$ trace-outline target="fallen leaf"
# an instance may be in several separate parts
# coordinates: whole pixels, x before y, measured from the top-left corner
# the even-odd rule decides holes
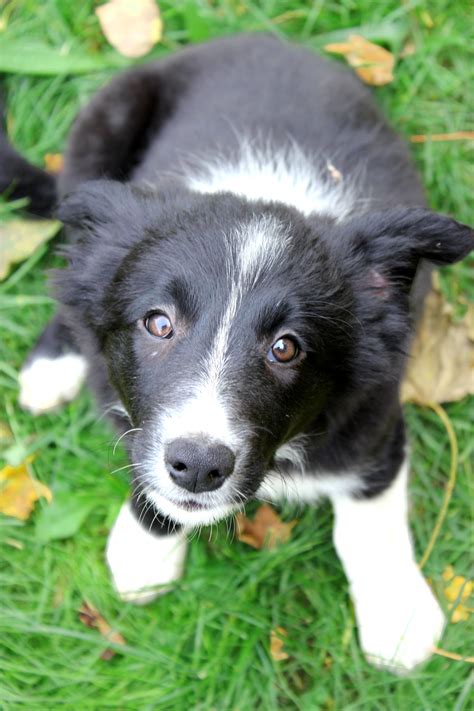
[[[118,645],[126,645],[124,637],[117,631],[112,628],[106,621],[99,611],[88,601],[83,601],[78,613],[80,621],[89,628],[97,629],[102,636],[108,641]],[[108,660],[113,657],[116,653],[112,648],[106,648],[100,656],[104,660]]]
[[[63,155],[59,153],[48,153],[44,155],[44,163],[46,170],[54,174],[58,174],[63,170],[64,166],[64,162]]]
[[[358,75],[365,83],[376,86],[381,86],[390,83],[394,79],[393,72],[395,61],[393,54],[384,48],[369,41],[361,36],[353,34],[349,36],[348,41],[340,43],[334,43],[326,45],[324,49],[329,52],[343,55],[348,63],[353,67]]]
[[[61,227],[61,222],[54,220],[30,220],[15,218],[4,222],[0,224],[0,281],[4,279],[8,274],[13,264],[24,260],[30,256],[39,246],[55,236]]]
[[[406,375],[401,390],[401,396],[403,403],[408,401],[423,405],[430,403],[441,403],[459,400],[469,394],[474,394],[474,304],[470,303],[463,320],[453,322],[450,307],[438,291],[432,290],[426,298],[424,312],[413,345]]]
[[[282,638],[287,637],[287,631],[282,627],[278,627],[271,631],[270,636],[270,654],[273,660],[277,661],[281,661],[285,660],[289,658],[289,654],[283,650],[285,642]]]
[[[474,581],[468,580],[463,576],[456,575],[452,566],[447,566],[442,575],[443,579],[447,584],[444,590],[445,597],[449,604],[448,608],[451,612],[450,622],[455,623],[468,620],[473,609],[466,606],[465,604],[472,594],[474,590]]]
[[[293,528],[297,522],[296,520],[285,524],[279,517],[277,513],[268,505],[261,505],[257,511],[253,520],[248,519],[244,514],[237,514],[236,518],[237,530],[237,539],[257,549],[265,548],[272,549],[289,540]]]
[[[148,53],[156,43],[162,39],[163,24],[160,15],[159,9],[154,0],[110,0],[110,2],[100,6],[95,11],[105,36],[111,45],[122,55],[128,57],[139,57]]]
[[[40,497],[44,497],[48,502],[52,502],[52,494],[50,490],[47,486],[36,480],[31,476],[28,470],[28,465],[32,459],[30,459],[17,466],[6,465],[0,472],[0,512],[8,516],[14,517],[23,520],[27,520],[34,508],[35,503]]]
[[[448,141],[469,140],[474,140],[474,131],[457,131],[457,132],[437,134],[418,134],[410,136],[410,141],[413,143],[438,142]]]

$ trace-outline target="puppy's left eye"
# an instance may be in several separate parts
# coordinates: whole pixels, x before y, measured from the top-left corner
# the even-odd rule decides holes
[[[267,358],[269,362],[286,364],[296,359],[300,352],[298,344],[291,336],[283,336],[274,343],[267,353]]]
[[[168,339],[172,337],[173,333],[173,328],[170,319],[164,314],[160,312],[156,312],[151,314],[145,318],[144,323],[146,330],[152,335],[161,339]]]

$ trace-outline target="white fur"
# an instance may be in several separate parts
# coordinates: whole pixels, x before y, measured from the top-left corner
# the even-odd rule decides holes
[[[347,474],[335,473],[314,472],[306,473],[305,436],[299,436],[281,446],[277,451],[275,456],[276,460],[290,462],[293,470],[282,475],[275,472],[269,472],[266,476],[257,493],[257,498],[268,499],[276,502],[286,500],[297,503],[315,503],[323,497],[329,497],[353,494],[361,490],[361,478],[356,472]]]
[[[209,384],[205,382],[198,385],[189,399],[184,403],[182,407],[171,410],[161,417],[159,422],[160,438],[166,444],[179,437],[200,437],[204,436],[209,439],[221,442],[232,448],[236,447],[239,441],[236,433],[232,430],[229,420],[228,414],[219,398],[218,392]]]
[[[141,476],[147,497],[161,513],[184,525],[207,525],[226,516],[237,508],[228,502],[236,497],[231,484],[228,480],[216,491],[206,492],[195,495],[176,485],[172,480],[165,465],[165,451],[167,444],[178,438],[205,439],[224,444],[235,452],[244,451],[244,445],[238,429],[231,427],[228,414],[212,382],[203,381],[181,408],[169,411],[164,415],[158,415],[156,441],[152,455],[146,463],[145,471]],[[187,501],[195,501],[210,507],[192,511],[183,508],[180,504]]]
[[[407,497],[406,493],[408,466],[405,462],[393,484],[379,496],[367,500],[356,500],[348,496],[333,496],[335,516],[334,542],[349,581],[357,618],[361,645],[368,660],[373,664],[400,674],[406,673],[428,658],[443,632],[445,617],[416,564],[407,521]]]
[[[39,414],[50,410],[63,403],[71,401],[78,393],[85,379],[87,371],[87,362],[83,357],[77,354],[68,354],[55,358],[39,357],[27,365],[19,374],[20,393],[19,398],[20,405],[34,414]]]
[[[286,149],[282,149],[260,139],[253,142],[243,139],[241,143],[240,151],[236,160],[232,161],[220,157],[212,159],[207,158],[197,161],[198,165],[187,167],[188,184],[191,189],[203,193],[214,193],[227,191],[251,200],[276,201],[297,208],[304,216],[316,212],[329,214],[338,219],[343,219],[353,210],[355,200],[344,179],[334,179],[334,171],[338,161],[334,159],[335,166],[327,161],[325,175],[315,167],[316,159],[305,154],[295,141],[291,141]]]
[[[192,511],[188,511],[168,497],[161,494],[158,491],[150,489],[147,493],[147,497],[162,514],[183,525],[191,527],[209,525],[226,517],[238,510],[238,505],[226,503],[222,504],[216,503],[209,503],[213,500],[221,498],[227,502],[229,497],[216,497],[217,492],[212,492],[209,494],[199,494],[199,501],[208,501],[211,508]],[[187,498],[191,500],[191,494]],[[186,496],[182,497],[186,500]]]
[[[145,604],[170,590],[173,583],[182,576],[187,546],[187,541],[184,532],[162,536],[157,536],[150,533],[138,522],[131,510],[130,503],[126,502],[122,507],[118,517],[109,535],[106,551],[106,558],[116,590],[123,600],[137,604]]]
[[[360,490],[361,486],[359,477],[355,474],[334,474],[326,475],[321,473],[309,475],[297,473],[291,473],[281,476],[275,473],[270,472],[265,478],[257,493],[257,498],[268,499],[276,502],[285,500],[297,503],[316,503],[323,497],[332,497],[344,495],[350,495]]]

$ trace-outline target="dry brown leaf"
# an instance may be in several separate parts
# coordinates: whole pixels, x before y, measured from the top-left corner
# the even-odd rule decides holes
[[[288,636],[286,630],[282,627],[278,627],[270,631],[270,654],[273,660],[277,661],[281,661],[285,660],[289,658],[289,654],[283,650],[285,642],[284,638]]]
[[[259,507],[253,520],[248,519],[244,514],[237,514],[236,518],[237,530],[237,539],[257,549],[272,549],[289,540],[293,528],[297,522],[296,520],[288,523],[284,523],[270,506],[265,504]]]
[[[112,642],[119,645],[126,645],[124,637],[117,631],[112,628],[106,621],[99,611],[90,602],[85,600],[82,604],[78,612],[79,618],[82,623],[88,627],[98,630],[101,635],[108,641]],[[117,653],[111,648],[106,648],[100,655],[102,659],[106,661],[113,657]]]
[[[381,86],[389,83],[394,80],[393,71],[395,60],[393,54],[381,46],[372,43],[361,36],[353,34],[349,36],[348,41],[340,43],[334,43],[326,45],[324,49],[329,52],[343,55],[348,63],[353,67],[358,75],[365,83],[376,86]]]
[[[64,166],[64,162],[63,155],[59,153],[48,153],[44,155],[44,163],[46,170],[54,174],[58,174],[63,170]]]
[[[110,2],[100,6],[95,11],[105,36],[110,43],[118,52],[127,57],[139,57],[148,53],[156,43],[160,41],[162,36],[163,25],[158,6],[153,0],[110,0]]]
[[[441,403],[459,400],[469,394],[474,394],[474,304],[470,304],[462,321],[452,322],[451,309],[439,292],[433,290],[428,295],[425,302],[425,310],[413,345],[405,379],[402,385],[401,396],[403,403],[408,401],[423,405],[430,403]]]
[[[12,265],[27,258],[42,244],[57,234],[61,226],[61,222],[54,220],[29,220],[17,218],[9,220],[0,224],[0,281],[4,279],[8,274]]]
[[[31,476],[28,470],[28,465],[32,458],[17,466],[6,465],[0,472],[0,512],[8,516],[14,517],[23,520],[27,520],[34,508],[35,503],[40,497],[44,497],[50,503],[52,500],[52,494],[50,490],[47,486],[36,480]]]
[[[447,583],[444,590],[444,594],[449,604],[447,609],[452,610],[450,621],[456,623],[469,620],[472,609],[465,604],[473,593],[474,589],[474,581],[468,580],[463,576],[456,575],[452,566],[447,566],[442,576],[444,581]]]

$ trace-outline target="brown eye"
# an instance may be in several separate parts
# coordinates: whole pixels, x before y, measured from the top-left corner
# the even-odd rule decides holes
[[[284,336],[276,341],[269,350],[267,354],[267,359],[273,363],[289,363],[297,357],[299,353],[299,349],[298,345],[294,339],[288,336]]]
[[[172,325],[170,320],[164,313],[154,313],[145,318],[144,323],[145,327],[150,334],[161,339],[168,339],[172,337],[173,333]]]

